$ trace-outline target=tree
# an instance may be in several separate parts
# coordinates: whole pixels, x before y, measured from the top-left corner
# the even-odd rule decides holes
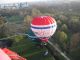
[[[62,25],[62,22],[59,20],[57,20],[57,25],[59,30],[60,29]]]
[[[41,14],[45,16],[45,15],[50,16],[54,16],[54,14],[49,13],[43,13],[45,14]]]
[[[2,24],[6,23],[6,21],[4,17],[0,16],[0,25],[4,25]]]
[[[6,22],[6,21],[4,17],[0,16],[0,38],[6,37],[5,36],[5,32],[4,34],[5,30],[4,26]]]
[[[78,17],[74,17],[74,15],[70,20],[69,22],[68,20],[68,26],[72,33],[73,32],[79,32],[80,30],[80,21]]]
[[[10,36],[12,36],[16,34],[23,33],[25,32],[25,29],[24,24],[20,24],[12,23],[8,23],[4,26],[5,28],[5,32],[4,32],[7,37]]]
[[[13,22],[18,23],[22,22],[23,18],[22,16],[14,15],[12,16],[8,18],[7,18],[9,22]]]
[[[59,15],[59,19],[63,22],[61,23],[66,23],[66,22],[68,18],[67,17],[63,15]]]
[[[59,20],[57,20],[57,24],[60,25],[63,23]]]
[[[68,37],[66,33],[62,31],[58,31],[56,34],[56,37],[59,42],[57,43],[59,43],[61,48],[63,51],[67,49],[67,45],[68,39],[67,41]]]
[[[64,24],[61,26],[61,30],[67,33],[68,32],[68,28],[66,24]]]
[[[80,40],[80,33],[76,33],[72,35],[70,41],[71,39],[70,46],[71,51],[72,50],[77,48],[79,44]]]
[[[28,15],[24,17],[24,23],[27,28],[31,27],[30,26],[30,24],[32,20],[32,16]]]
[[[21,42],[20,41],[24,40],[24,36],[22,35],[17,35],[19,36],[15,36],[14,38],[11,38],[17,42]]]
[[[59,38],[60,42],[65,43],[63,44],[67,43],[67,34],[66,33],[62,31],[63,32],[60,32]]]
[[[34,8],[32,10],[32,15],[33,17],[41,15],[41,13],[38,9]]]

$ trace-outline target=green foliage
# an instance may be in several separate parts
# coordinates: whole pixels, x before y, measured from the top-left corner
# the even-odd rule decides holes
[[[11,48],[10,49],[16,52],[22,56],[27,57],[28,60],[34,60],[32,59],[37,60],[35,59],[40,58],[40,60],[49,60],[47,59],[52,60],[52,56],[49,54],[48,56],[44,56],[44,51],[45,53],[46,48],[42,48],[41,50],[41,48],[37,48],[37,46],[36,46],[27,38],[18,42],[15,42],[15,40]]]
[[[72,60],[80,60],[80,48],[78,48],[70,52],[70,57],[71,55]]]
[[[66,33],[62,31],[59,31],[57,32],[55,37],[56,37],[57,42],[63,51],[65,51],[67,49],[68,37]]]
[[[66,43],[67,39],[68,38],[66,33],[62,31],[58,31],[56,34],[56,38],[62,42]]]
[[[59,33],[59,40],[64,43],[68,42],[67,41],[67,37],[68,38],[66,33],[62,31],[62,32]]]
[[[37,16],[41,15],[41,13],[38,9],[34,8],[33,7],[31,16],[34,16],[32,17]]]
[[[5,22],[6,24],[6,21],[4,17],[0,16],[0,25],[4,24]]]
[[[10,22],[22,22],[23,18],[23,17],[16,15],[14,15],[9,18],[6,19]]]
[[[80,33],[76,33],[71,36],[70,48],[72,50],[77,49],[80,43]]]
[[[5,27],[4,27],[6,22],[7,22],[5,18],[1,16],[0,17],[0,38],[2,38],[6,36],[5,33],[5,29],[6,31]]]
[[[59,15],[59,19],[64,23],[66,22],[68,18],[64,15]]]
[[[58,28],[56,29],[60,30],[62,25],[62,22],[59,20],[57,20],[57,26]]]
[[[80,30],[80,22],[79,17],[77,17],[75,16],[74,18],[74,15],[68,23],[68,26],[72,33],[73,32],[79,32]]]
[[[15,36],[13,39],[17,42],[21,42],[19,41],[24,40],[24,36],[20,35],[19,36]]]
[[[24,17],[24,22],[27,27],[29,27],[32,20],[32,16],[28,15]]]
[[[68,33],[68,28],[66,24],[64,24],[62,25],[60,30],[64,31],[64,32]]]

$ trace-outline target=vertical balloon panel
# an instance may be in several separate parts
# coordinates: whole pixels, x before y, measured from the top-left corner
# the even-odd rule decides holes
[[[0,60],[11,60],[9,56],[1,49],[0,50]]]

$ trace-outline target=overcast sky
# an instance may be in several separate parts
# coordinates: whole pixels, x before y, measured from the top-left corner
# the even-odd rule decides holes
[[[51,1],[51,0],[0,0],[0,4],[2,4],[2,3],[33,2],[33,1]],[[79,0],[55,0],[55,1],[79,1]],[[53,0],[52,1],[53,1]]]
[[[23,2],[28,2],[39,1],[44,1],[42,0],[0,0],[0,3],[12,3]],[[46,1],[48,0],[43,0]]]

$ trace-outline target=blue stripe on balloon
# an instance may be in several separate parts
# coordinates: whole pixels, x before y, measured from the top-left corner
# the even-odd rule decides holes
[[[38,29],[47,29],[55,27],[55,24],[54,26],[44,27],[35,27],[31,26],[31,28]]]

